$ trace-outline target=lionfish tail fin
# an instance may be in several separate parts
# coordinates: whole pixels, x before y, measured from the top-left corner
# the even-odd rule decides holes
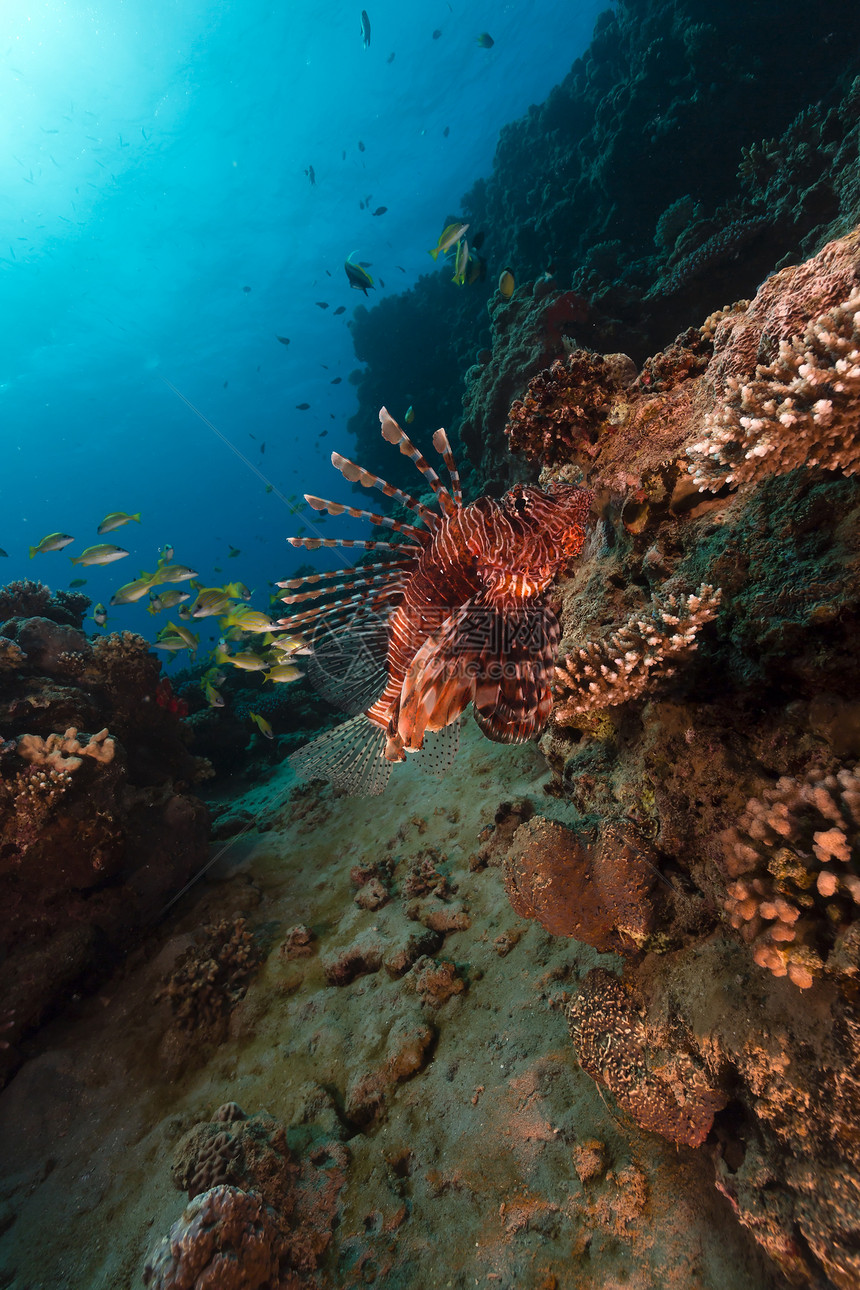
[[[443,511],[450,514],[456,509],[454,501],[442,483],[440,478],[396,421],[391,416],[384,406],[379,413],[382,437],[387,441],[399,447],[400,452],[411,459],[436,495]]]
[[[449,475],[454,503],[457,508],[462,507],[462,492],[458,468],[445,429],[441,428],[433,434],[433,444],[435,449],[443,458]]]
[[[319,736],[290,756],[289,761],[298,777],[309,780],[321,778],[329,780],[336,788],[354,796],[375,796],[383,793],[387,785],[392,765],[384,756],[387,739],[384,731],[370,722],[364,714],[359,714],[341,725]]]

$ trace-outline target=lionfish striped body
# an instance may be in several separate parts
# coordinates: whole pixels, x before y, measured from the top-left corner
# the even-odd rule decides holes
[[[541,730],[551,711],[550,685],[560,633],[556,617],[540,598],[558,572],[582,549],[592,496],[587,490],[563,484],[550,491],[518,484],[498,502],[486,496],[464,506],[455,464],[444,430],[436,431],[433,442],[445,461],[451,480],[450,492],[384,408],[379,412],[383,436],[412,458],[437,497],[438,512],[334,452],[332,462],[348,480],[376,488],[410,507],[424,527],[305,495],[311,506],[334,514],[347,513],[393,529],[405,539],[399,544],[290,538],[294,547],[354,546],[394,553],[392,560],[283,582],[289,588],[314,586],[283,598],[288,605],[327,597],[326,602],[278,621],[281,629],[310,639],[312,681],[333,701],[357,716],[313,741],[290,758],[297,772],[306,777],[324,776],[349,792],[379,793],[385,788],[392,764],[415,752],[431,771],[444,772],[456,754],[460,715],[471,702],[478,725],[491,740],[523,743]]]

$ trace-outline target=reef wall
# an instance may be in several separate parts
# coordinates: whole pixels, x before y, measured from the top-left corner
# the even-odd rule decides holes
[[[785,268],[764,282],[754,298],[719,311],[637,369],[623,356],[577,350],[537,376],[509,412],[509,442],[542,468],[542,482],[582,475],[594,489],[599,518],[583,559],[557,590],[563,632],[552,722],[541,743],[555,777],[550,791],[579,815],[566,827],[539,814],[519,827],[505,850],[506,880],[514,909],[552,931],[625,956],[622,973],[595,967],[567,1004],[570,1031],[580,1065],[640,1127],[711,1155],[718,1188],[792,1284],[850,1288],[860,1281],[860,1083],[858,1079],[860,930],[860,495],[860,227],[799,266]]]
[[[383,472],[391,463],[380,453],[375,415],[383,401],[395,411],[414,404],[419,425],[444,425],[463,442],[484,488],[499,492],[524,469],[512,464],[501,430],[501,416],[537,371],[562,354],[565,335],[592,349],[630,354],[638,363],[721,304],[752,295],[765,275],[818,249],[828,239],[848,231],[860,217],[860,128],[858,122],[860,23],[856,7],[840,0],[812,24],[803,5],[706,5],[694,0],[653,4],[622,0],[599,17],[591,46],[544,102],[501,131],[492,173],[464,196],[462,212],[473,236],[483,232],[488,285],[455,287],[444,269],[428,275],[407,292],[358,313],[352,326],[357,356],[369,366],[355,374],[360,406],[348,427],[358,440],[357,458]],[[503,267],[510,266],[519,286],[508,302],[493,289]]]

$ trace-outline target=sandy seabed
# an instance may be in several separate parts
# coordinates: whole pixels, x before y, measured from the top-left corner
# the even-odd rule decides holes
[[[487,743],[468,719],[455,769],[443,781],[397,766],[385,796],[374,799],[337,798],[329,787],[297,785],[287,765],[229,802],[229,811],[249,811],[256,825],[235,841],[216,844],[220,858],[115,979],[45,1030],[41,1050],[23,1066],[1,1096],[0,1287],[15,1290],[118,1290],[142,1286],[147,1255],[170,1230],[189,1199],[172,1180],[173,1156],[186,1133],[232,1101],[250,1117],[266,1111],[284,1126],[296,1165],[326,1136],[340,1146],[324,1199],[300,1204],[292,1220],[315,1228],[318,1270],[290,1274],[289,1286],[504,1287],[755,1290],[780,1283],[715,1188],[706,1150],[679,1149],[638,1129],[578,1067],[563,1012],[565,998],[589,968],[616,960],[516,917],[505,894],[498,855],[485,846],[503,804],[530,800],[564,823],[567,807],[543,794],[547,770],[534,745],[509,749]],[[177,1027],[162,986],[201,928],[239,915],[252,930],[263,960],[225,1022],[220,1043]],[[297,924],[314,934],[307,946],[286,935]]]

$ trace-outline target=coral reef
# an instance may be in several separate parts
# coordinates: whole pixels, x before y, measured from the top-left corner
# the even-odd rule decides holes
[[[860,852],[860,765],[840,768],[834,775],[814,767],[802,780],[784,775],[773,788],[750,800],[737,824],[724,833],[725,867],[730,880],[726,908],[732,925],[753,948],[754,960],[778,977],[785,976],[803,990],[824,970],[857,972],[857,964],[844,954],[845,937],[851,935],[855,944],[860,926]]]
[[[361,407],[349,424],[361,460],[382,470],[370,429],[380,402],[415,410],[461,439],[491,494],[523,475],[508,455],[502,429],[511,401],[524,398],[527,383],[562,355],[565,335],[598,353],[624,350],[638,362],[719,302],[748,297],[767,274],[816,251],[828,239],[846,233],[860,213],[857,49],[860,20],[847,0],[828,11],[828,32],[809,41],[805,13],[795,0],[774,20],[768,10],[733,5],[704,13],[695,0],[621,1],[598,17],[591,46],[547,99],[501,131],[491,176],[478,181],[462,200],[462,217],[484,237],[490,283],[509,264],[518,286],[509,301],[491,294],[485,315],[486,286],[452,290],[446,273],[427,274],[410,291],[357,311],[353,331],[357,357],[367,366],[353,375]],[[465,371],[462,426],[457,426],[453,373]],[[786,76],[785,68],[803,66],[803,77]],[[547,317],[558,299],[564,317]]]
[[[0,917],[0,987],[15,1015],[8,1046],[1,1057],[5,1077],[22,1058],[21,1040],[58,1009],[82,983],[96,984],[205,857],[208,828],[207,808],[187,790],[203,768],[186,750],[177,719],[153,701],[161,667],[144,640],[128,633],[89,641],[79,626],[84,598],[52,593],[41,584],[24,582],[0,589],[3,611],[13,615],[0,624],[4,665],[0,670],[0,870],[7,894]]]
[[[581,724],[583,716],[637,698],[650,688],[655,678],[670,677],[675,673],[674,661],[697,648],[696,635],[704,624],[715,618],[720,601],[720,591],[704,583],[694,594],[667,593],[663,599],[652,598],[652,608],[643,615],[634,615],[604,638],[587,642],[576,651],[561,658],[556,670],[554,687],[557,703],[552,719],[560,726]]]

